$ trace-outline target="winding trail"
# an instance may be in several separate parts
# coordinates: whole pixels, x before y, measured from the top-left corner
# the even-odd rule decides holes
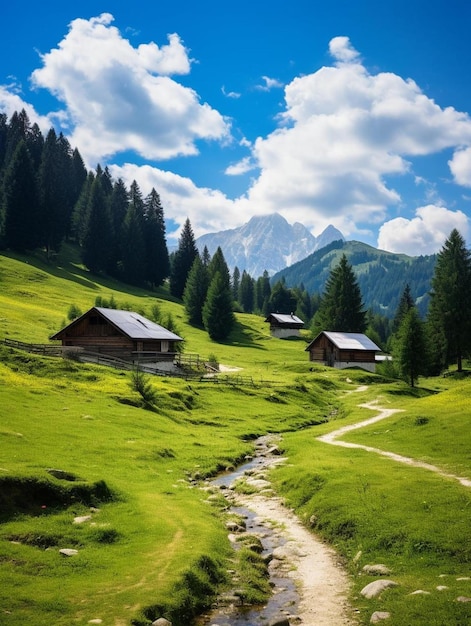
[[[320,441],[334,445],[350,448],[358,448],[390,458],[395,461],[406,464],[410,466],[417,467],[436,473],[445,478],[456,480],[466,487],[471,487],[471,480],[445,471],[438,467],[428,463],[394,453],[369,446],[340,440],[339,438],[347,433],[378,422],[389,417],[395,413],[400,412],[402,409],[387,409],[379,406],[374,402],[366,404],[361,404],[360,407],[379,411],[379,413],[373,417],[351,425],[346,426],[316,438]]]

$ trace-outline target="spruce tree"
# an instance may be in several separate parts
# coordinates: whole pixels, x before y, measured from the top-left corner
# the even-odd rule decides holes
[[[221,248],[219,246],[211,259],[208,268],[210,279],[218,272],[219,272],[224,280],[225,283],[229,288],[231,285],[230,273]]]
[[[201,257],[204,266],[208,267],[211,260],[211,256],[206,245],[204,248]]]
[[[268,272],[265,270],[262,276],[257,279],[255,287],[255,309],[264,315],[268,314],[268,305],[271,293],[271,288],[269,276]]]
[[[187,279],[183,297],[185,308],[188,318],[189,323],[194,326],[203,327],[203,308],[207,295],[209,283],[209,276],[208,269],[203,263],[201,258],[198,253],[195,259]]]
[[[49,257],[51,251],[58,251],[68,228],[69,212],[66,207],[68,203],[65,178],[68,178],[67,157],[63,151],[54,129],[50,128],[45,141],[39,172],[39,193],[40,199],[42,242]]]
[[[392,323],[392,328],[393,334],[397,332],[400,326],[403,319],[408,312],[415,304],[411,294],[410,285],[407,283],[404,288],[402,293],[400,299],[395,315],[394,319]]]
[[[291,290],[287,288],[282,281],[278,281],[274,286],[272,290],[268,302],[268,309],[269,313],[289,314],[294,312],[296,308],[296,300]]]
[[[3,241],[6,248],[21,252],[34,249],[40,244],[39,231],[39,204],[36,181],[33,163],[24,140],[21,140],[16,149],[5,175],[3,196],[4,214]]]
[[[177,298],[182,298],[188,276],[194,261],[198,253],[195,242],[194,234],[191,225],[190,220],[187,218],[184,224],[181,235],[179,239],[178,249],[173,256],[173,259],[170,276],[170,293]]]
[[[394,360],[401,376],[413,387],[419,376],[425,372],[427,368],[426,354],[427,354],[425,335],[423,325],[415,306],[412,306],[405,314],[402,319],[398,332],[397,338],[393,352]]]
[[[111,236],[111,221],[108,206],[106,202],[101,179],[97,177],[94,181],[92,187],[89,202],[88,217],[86,229],[82,246],[82,256],[84,264],[93,272],[106,272],[109,267]]]
[[[95,178],[95,174],[90,171],[82,187],[81,192],[73,210],[72,219],[72,227],[71,225],[72,234],[78,244],[82,246],[87,229],[88,215],[90,204],[90,198],[93,185]]]
[[[166,240],[166,236],[164,214],[159,195],[153,188],[148,196],[144,199],[144,232],[146,244],[146,268],[145,279],[153,286],[160,286],[169,275],[170,271],[170,266],[169,257]]]
[[[366,313],[364,309],[361,292],[354,272],[344,253],[338,265],[332,269],[327,280],[319,309],[315,315],[313,329],[316,334],[323,330],[356,333],[363,333],[366,328]]]
[[[143,207],[136,196],[136,187],[134,187],[134,201],[131,200],[128,207],[122,230],[121,257],[121,266],[124,280],[130,284],[141,285],[144,281],[146,266],[146,262],[145,239],[143,231]]]
[[[112,228],[112,237],[110,255],[110,271],[111,275],[119,277],[122,270],[122,249],[124,233],[124,223],[128,209],[129,199],[128,191],[123,180],[120,177],[113,185],[113,189],[109,200],[110,204],[110,213]]]
[[[252,313],[254,309],[255,283],[251,276],[244,269],[242,275],[240,282],[238,300],[242,308],[245,313]]]
[[[204,326],[211,339],[218,341],[223,341],[228,337],[235,324],[235,317],[233,311],[233,304],[231,288],[226,279],[217,271],[211,280],[203,310],[203,320]]]
[[[232,281],[233,295],[234,300],[238,300],[239,298],[239,292],[240,280],[241,276],[239,268],[236,266],[233,271],[232,277]]]
[[[462,371],[462,359],[471,351],[471,256],[463,238],[457,229],[453,229],[441,250],[438,254],[432,283],[428,319],[428,325],[430,332],[430,338],[434,345],[435,353],[435,362],[440,361],[446,366],[456,361],[458,371]],[[441,354],[436,354],[436,347],[441,345]]]

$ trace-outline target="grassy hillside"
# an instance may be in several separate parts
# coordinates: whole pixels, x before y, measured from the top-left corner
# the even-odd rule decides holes
[[[471,555],[468,543],[470,490],[451,480],[359,450],[342,449],[319,442],[316,436],[371,415],[357,404],[371,400],[404,410],[378,425],[352,433],[347,438],[425,460],[471,478],[469,380],[431,380],[413,394],[401,384],[358,371],[337,372],[321,367],[312,371],[302,342],[272,339],[262,318],[238,314],[238,325],[229,342],[219,345],[208,340],[206,333],[187,326],[182,308],[163,293],[149,293],[93,277],[76,263],[69,249],[57,268],[43,263],[40,258],[0,257],[0,336],[42,343],[63,324],[71,303],[85,311],[101,295],[145,313],[155,304],[175,317],[188,352],[217,356],[219,362],[237,368],[254,379],[256,386],[233,387],[160,378],[151,380],[159,401],[156,412],[139,408],[139,396],[131,389],[129,374],[96,366],[26,354],[3,346],[0,350],[0,623],[15,626],[29,622],[38,625],[85,624],[94,619],[110,625],[147,624],[162,614],[185,626],[223,580],[230,549],[219,507],[208,505],[206,492],[196,488],[202,479],[242,460],[251,450],[254,437],[269,432],[281,432],[289,463],[273,472],[278,490],[304,521],[337,547],[354,579],[354,602],[360,623],[367,624],[373,610],[391,610],[390,625],[463,625],[471,621],[470,603],[456,602],[457,596],[471,597],[469,574]],[[386,592],[380,600],[364,600],[357,592],[373,578],[359,573],[364,563],[387,563],[400,586]],[[61,548],[77,549],[78,554],[67,558],[58,553]],[[407,595],[416,589],[430,590],[430,595]],[[73,519],[90,515],[92,519],[78,524]]]

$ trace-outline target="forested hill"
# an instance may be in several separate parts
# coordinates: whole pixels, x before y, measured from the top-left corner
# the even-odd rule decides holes
[[[310,293],[322,293],[331,269],[339,262],[341,255],[345,254],[357,277],[366,308],[390,317],[394,316],[405,284],[408,283],[421,315],[426,313],[434,267],[436,259],[436,255],[415,257],[387,252],[357,241],[335,241],[301,261],[275,274],[271,280],[272,284],[284,279],[287,287],[303,286]]]

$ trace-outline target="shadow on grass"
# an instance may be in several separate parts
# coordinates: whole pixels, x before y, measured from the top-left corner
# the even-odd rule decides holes
[[[64,482],[53,482],[44,478],[32,477],[3,477],[0,481],[0,521],[6,521],[19,515],[25,515],[35,516],[53,513],[75,503],[97,506],[102,503],[114,501],[117,497],[102,480],[94,483],[84,483],[68,479]]]
[[[440,393],[436,390],[420,387],[403,387],[405,388],[391,389],[387,391],[388,395],[397,396],[419,398],[427,397],[438,393]]]
[[[267,338],[253,330],[250,326],[237,320],[235,326],[227,340],[220,342],[221,344],[226,345],[236,346],[266,350],[262,343]]]
[[[152,289],[150,287],[129,285],[105,275],[95,275],[82,266],[78,248],[70,244],[63,244],[60,253],[54,255],[48,260],[44,251],[39,251],[29,254],[22,254],[9,251],[1,251],[3,256],[19,261],[53,276],[68,281],[72,281],[85,288],[97,291],[104,287],[117,292],[121,292],[127,295],[134,295],[139,296],[152,291],[153,297],[161,297],[170,301],[179,302],[165,290],[160,288]]]

